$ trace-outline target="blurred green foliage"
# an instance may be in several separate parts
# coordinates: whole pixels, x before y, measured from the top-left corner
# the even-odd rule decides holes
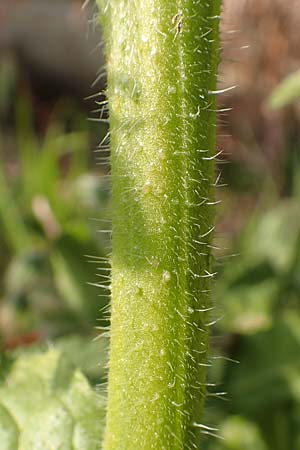
[[[100,310],[105,308],[108,299],[106,287],[109,265],[102,260],[108,253],[111,235],[98,233],[99,228],[103,228],[103,222],[109,227],[109,205],[110,199],[108,178],[104,171],[91,169],[91,165],[95,166],[91,151],[93,133],[84,113],[70,101],[62,100],[55,106],[43,132],[38,131],[31,98],[26,93],[17,98],[13,126],[13,139],[10,135],[11,129],[0,127],[0,231],[2,238],[0,253],[1,280],[0,319],[0,339],[3,343],[3,348],[18,346],[18,341],[53,339],[75,333],[80,335],[95,334],[95,326],[101,318],[106,323]],[[99,139],[107,131],[100,126],[97,131]],[[95,286],[100,283],[103,287]]]
[[[300,360],[300,220],[299,197],[295,195],[291,198],[281,200],[277,206],[265,211],[261,209],[255,212],[231,250],[240,254],[224,266],[215,285],[215,304],[221,306],[223,319],[216,324],[214,332],[217,361],[213,359],[211,368],[210,381],[213,386],[209,388],[213,398],[209,403],[211,407],[208,411],[207,420],[215,426],[220,425],[219,436],[225,439],[216,444],[208,442],[208,449],[236,450],[255,449],[282,450],[287,449],[296,450],[300,449],[299,426]],[[222,402],[218,399],[219,391],[227,393]]]

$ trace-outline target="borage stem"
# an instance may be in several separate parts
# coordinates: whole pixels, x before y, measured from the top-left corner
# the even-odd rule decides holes
[[[106,44],[110,117],[113,214],[112,265],[112,304],[107,423],[104,444],[104,450],[178,450],[199,448],[206,378],[211,277],[211,245],[214,215],[215,99],[216,74],[219,56],[218,32],[220,0],[108,0],[99,0]]]

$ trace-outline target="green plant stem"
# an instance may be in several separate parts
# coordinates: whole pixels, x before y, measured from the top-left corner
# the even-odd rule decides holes
[[[215,99],[216,74],[219,56],[218,31],[220,0],[99,0],[107,52],[108,92],[110,115],[113,216],[112,265],[112,303],[107,422],[103,446],[105,450],[177,450],[198,448],[201,431],[205,431],[202,421],[205,392],[209,321],[211,272],[211,243],[214,215]]]

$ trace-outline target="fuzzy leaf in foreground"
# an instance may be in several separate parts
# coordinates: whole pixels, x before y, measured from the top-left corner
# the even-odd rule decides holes
[[[22,356],[14,363],[5,379],[0,386],[0,436],[1,450],[99,450],[102,432],[102,420],[104,413],[103,403],[100,397],[94,392],[81,372],[68,363],[64,355],[55,350],[51,350],[46,353]]]

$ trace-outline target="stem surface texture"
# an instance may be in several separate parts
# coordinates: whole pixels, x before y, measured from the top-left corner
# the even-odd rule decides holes
[[[103,446],[104,450],[187,450],[198,449],[202,431],[206,431],[202,421],[205,393],[209,322],[211,273],[211,255],[214,214],[215,107],[217,70],[219,55],[218,31],[220,7],[220,0],[104,0],[99,0],[100,13],[106,43],[110,124],[113,217],[112,242],[112,302],[107,423]]]

